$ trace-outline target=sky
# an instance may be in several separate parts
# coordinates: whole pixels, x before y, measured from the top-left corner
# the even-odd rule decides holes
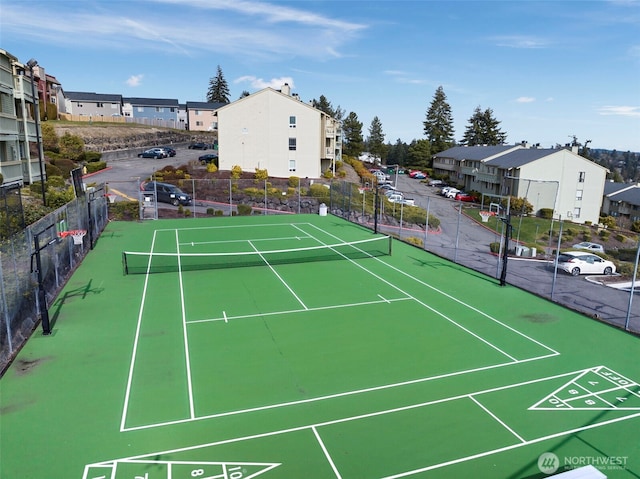
[[[337,0],[333,1],[155,0],[0,0],[0,47],[24,63],[33,58],[68,91],[83,91],[135,97],[176,99],[180,102],[205,101],[210,79],[215,77],[219,65],[229,86],[231,101],[238,99],[245,90],[252,93],[267,87],[278,89],[287,82],[304,102],[325,96],[335,108],[356,113],[367,138],[373,117],[380,119],[386,143],[425,139],[423,123],[437,88],[441,85],[452,111],[456,140],[460,141],[476,108],[491,109],[510,145],[524,141],[547,148],[572,142],[573,138],[594,148],[640,152],[640,0],[582,1],[525,1]]]

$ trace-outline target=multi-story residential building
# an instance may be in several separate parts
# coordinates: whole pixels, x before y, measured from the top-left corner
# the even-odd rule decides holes
[[[122,117],[122,106],[123,102],[122,95],[116,94],[102,94],[90,92],[82,92],[64,91],[65,105],[65,113],[69,115],[89,117]]]
[[[206,131],[210,132],[218,130],[217,110],[227,104],[223,103],[195,102],[191,101],[186,103],[187,129],[191,131]]]
[[[624,223],[628,226],[637,221],[640,221],[640,184],[634,183],[630,184],[609,181],[605,183],[604,196],[602,203],[602,214],[615,217],[620,224]]]
[[[535,213],[543,208],[553,209],[555,218],[569,219],[578,223],[598,223],[606,177],[608,170],[568,149],[551,149],[529,148],[524,145],[500,145],[491,146],[455,147],[440,153],[434,157],[434,173],[443,174],[446,170],[450,179],[468,191],[475,191],[489,196],[513,196],[527,199],[533,205]]]
[[[17,58],[4,50],[0,50],[0,172],[5,183],[17,182],[22,183],[32,183],[43,180],[46,173],[41,169],[43,154],[36,117],[38,97],[36,86],[35,68],[26,66],[19,62]]]
[[[127,97],[123,99],[122,112],[125,118],[133,118],[135,123],[140,123],[175,128],[179,127],[178,119],[179,105],[177,99],[139,98]]]
[[[341,126],[340,122],[321,111],[299,100],[297,96],[292,95],[289,85],[284,85],[280,91],[271,88],[267,88],[235,101],[217,110],[220,168],[227,170],[238,164],[244,171],[252,171],[257,168],[266,169],[271,176],[280,177],[296,176],[301,177],[318,178],[322,176],[323,172],[333,167],[336,161],[341,159]]]

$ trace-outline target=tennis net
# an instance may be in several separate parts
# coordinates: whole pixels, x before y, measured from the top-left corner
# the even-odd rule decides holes
[[[292,249],[280,250],[234,252],[214,253],[165,253],[131,252],[126,251],[122,253],[123,271],[125,275],[229,268],[298,263],[347,259],[359,259],[391,255],[392,238],[387,235],[374,238],[349,242]]]

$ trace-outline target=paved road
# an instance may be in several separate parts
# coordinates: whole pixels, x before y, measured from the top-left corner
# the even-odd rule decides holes
[[[551,264],[546,261],[510,258],[507,262],[507,283],[522,288],[593,317],[598,317],[619,327],[624,327],[629,310],[629,329],[640,334],[640,295],[634,295],[629,309],[630,297],[629,292],[607,287],[593,281],[598,278],[574,277],[562,272],[555,273]],[[490,254],[488,243],[501,240],[502,231],[493,231],[460,214],[455,201],[441,197],[438,193],[439,189],[428,186],[405,175],[398,175],[398,188],[410,198],[414,198],[419,206],[429,207],[431,213],[441,220],[441,234],[427,236],[426,249],[432,252],[495,278],[499,278],[502,270],[502,264],[497,256]]]
[[[508,259],[506,282],[591,316],[596,316],[619,327],[624,327],[629,310],[629,329],[640,334],[640,296],[633,298],[629,309],[630,293],[589,281],[586,277],[573,277],[561,272],[555,274],[548,262],[518,259]],[[493,278],[500,278],[502,262],[489,251],[488,243],[500,241],[502,232],[490,230],[460,213],[456,202],[437,195],[439,189],[428,186],[405,175],[397,175],[398,188],[441,221],[441,233],[429,234],[426,239],[425,248],[434,253],[485,274]],[[147,178],[155,171],[166,165],[179,166],[197,158],[204,152],[177,147],[177,157],[160,160],[138,158],[134,155],[109,162],[110,169],[92,176],[91,180],[108,183],[111,191],[116,191],[124,197],[138,198],[139,182]],[[161,207],[172,208],[169,204]]]

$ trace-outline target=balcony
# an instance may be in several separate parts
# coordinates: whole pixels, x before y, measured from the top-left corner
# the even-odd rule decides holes
[[[16,135],[19,133],[18,126],[18,122],[15,117],[6,117],[0,116],[0,134],[5,135]]]
[[[335,156],[335,150],[334,152],[333,148],[325,148],[325,158],[329,159],[333,159]]]
[[[496,184],[500,184],[500,179],[498,174],[479,170],[476,168],[465,166],[461,166],[461,173],[466,176],[470,176],[474,178],[474,181],[479,182],[484,182]]]

